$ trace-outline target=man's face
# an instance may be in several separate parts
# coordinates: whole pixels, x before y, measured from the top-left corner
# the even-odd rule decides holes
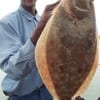
[[[27,7],[30,7],[35,6],[37,0],[21,0],[21,5],[23,5]]]

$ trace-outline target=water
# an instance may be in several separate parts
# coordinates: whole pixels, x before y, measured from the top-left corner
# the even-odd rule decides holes
[[[2,91],[1,86],[1,82],[5,75],[5,73],[3,73],[0,69],[0,100],[7,100],[8,97],[5,96]]]
[[[100,66],[98,66],[98,68],[94,77],[92,81],[91,82],[91,83],[88,88],[87,90],[83,95],[84,98],[86,98],[86,100],[97,100],[97,99],[100,95]]]

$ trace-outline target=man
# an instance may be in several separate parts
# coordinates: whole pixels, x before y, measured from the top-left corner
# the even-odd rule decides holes
[[[56,3],[51,5],[47,6],[41,18],[38,15],[35,7],[36,3],[36,0],[21,0],[21,7],[15,12],[7,16],[0,21],[0,64],[0,68],[7,74],[2,83],[2,88],[4,93],[9,96],[9,100],[53,100],[52,96],[49,93],[45,86],[44,86],[40,76],[36,67],[35,62],[34,56],[35,46],[40,35],[44,27],[51,15],[54,8],[59,2]]]

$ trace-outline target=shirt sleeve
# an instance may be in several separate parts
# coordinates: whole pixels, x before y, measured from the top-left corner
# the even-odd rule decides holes
[[[9,24],[2,22],[0,22],[0,68],[5,72],[12,78],[15,79],[19,79],[24,77],[33,71],[36,66],[34,56],[35,47],[31,40],[29,38],[27,41],[23,46],[20,39],[20,38],[16,32],[13,27],[12,28]]]

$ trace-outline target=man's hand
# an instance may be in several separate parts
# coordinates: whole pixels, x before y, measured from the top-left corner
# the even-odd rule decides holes
[[[46,6],[44,11],[41,17],[41,20],[39,21],[47,22],[50,17],[52,16],[52,12],[54,9],[59,3],[59,1],[55,2],[57,3],[51,4]]]
[[[31,39],[34,45],[36,45],[37,41],[41,34],[49,18],[51,17],[52,13],[52,12],[54,9],[59,3],[59,1],[53,4],[47,5],[44,11],[38,24],[34,33],[33,34]]]

